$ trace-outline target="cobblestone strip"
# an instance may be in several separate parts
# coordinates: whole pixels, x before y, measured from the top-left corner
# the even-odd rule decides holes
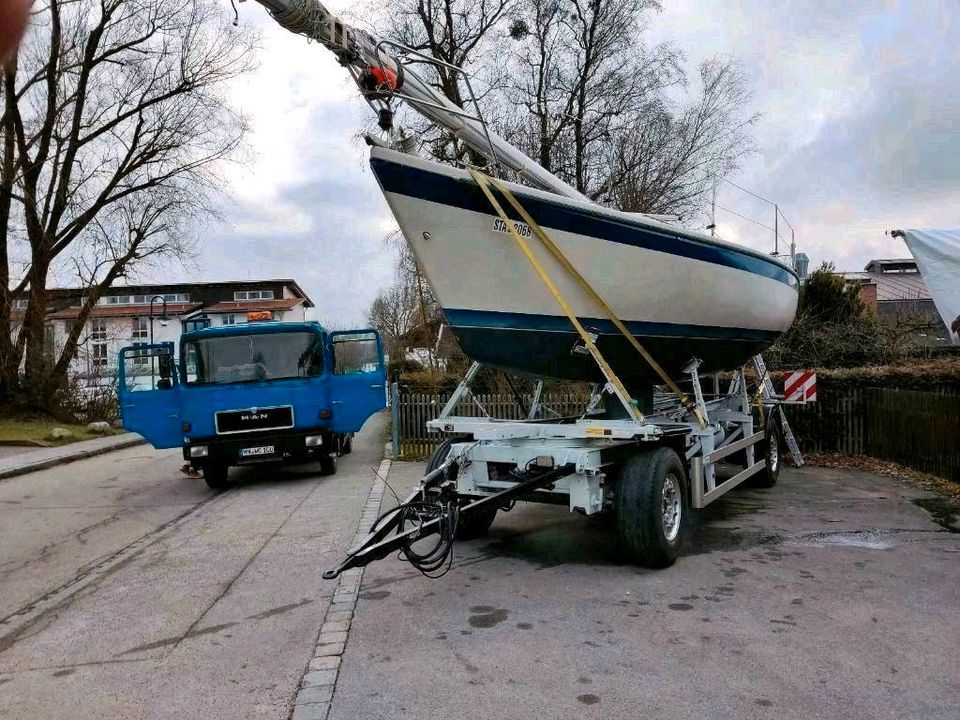
[[[328,714],[355,609],[364,568],[353,568],[341,574],[321,628],[314,654],[301,681],[292,713],[292,720],[325,720]],[[382,478],[386,478],[391,464],[390,459],[383,459],[380,465],[363,510],[351,546],[353,547],[365,538],[370,527],[379,514],[385,486]]]

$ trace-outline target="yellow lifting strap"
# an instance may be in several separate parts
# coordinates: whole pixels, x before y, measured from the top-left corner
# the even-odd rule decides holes
[[[667,386],[678,398],[683,406],[693,410],[702,428],[707,423],[699,408],[691,402],[687,395],[677,386],[660,365],[640,343],[606,302],[531,216],[506,186],[498,180],[487,176],[482,176],[502,194],[533,231],[541,242],[576,281]],[[502,219],[514,234],[513,224],[498,210]],[[475,181],[480,173],[471,169]],[[491,194],[485,190],[489,199]]]
[[[490,189],[490,184],[494,180],[470,167],[470,173],[504,223],[524,254],[577,331],[592,356],[624,406],[630,409],[635,419],[642,422],[645,418],[636,403],[605,359],[564,298],[528,245],[517,230]],[[509,200],[512,196],[505,194]]]

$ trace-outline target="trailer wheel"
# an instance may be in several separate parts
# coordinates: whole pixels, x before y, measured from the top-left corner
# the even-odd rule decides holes
[[[228,475],[228,466],[220,463],[208,464],[203,467],[203,475],[205,482],[210,489],[215,490],[224,490],[230,486]]]
[[[453,438],[447,438],[440,443],[433,451],[428,460],[425,470],[425,474],[429,474],[444,462],[449,454],[453,442]]]
[[[336,456],[332,454],[320,456],[319,460],[320,470],[320,474],[323,476],[335,475],[337,468],[337,463]]]
[[[468,540],[478,538],[486,534],[496,517],[497,509],[495,508],[487,512],[467,518],[460,516],[455,536],[457,540]],[[440,466],[446,459],[454,442],[462,442],[460,438],[449,438],[440,443],[430,456],[424,474],[428,474]]]
[[[766,422],[765,437],[757,446],[761,453],[765,462],[765,468],[754,476],[754,487],[771,488],[775,486],[778,479],[782,457],[782,433],[779,421],[774,411],[772,409],[768,414]]]
[[[459,540],[469,540],[478,538],[486,535],[495,520],[497,513],[497,508],[466,518],[461,515],[457,525],[455,537]]]
[[[629,561],[652,568],[662,568],[671,565],[676,559],[686,532],[688,512],[686,478],[683,464],[675,451],[667,446],[653,450],[640,452],[630,457],[621,465],[615,498],[616,525],[622,550]]]

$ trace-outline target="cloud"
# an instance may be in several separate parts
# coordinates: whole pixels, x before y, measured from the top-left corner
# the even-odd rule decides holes
[[[761,151],[745,163],[735,181],[775,200],[795,228],[798,247],[810,253],[814,261],[833,260],[844,269],[860,268],[871,257],[908,254],[901,241],[884,235],[884,230],[905,227],[960,225],[956,212],[960,193],[960,73],[960,35],[951,3],[861,2],[825,3],[809,0],[775,4],[751,0],[739,3],[672,2],[654,24],[657,39],[673,41],[688,52],[691,63],[717,53],[733,54],[742,60],[753,85],[755,108],[764,114],[757,130]],[[772,208],[721,185],[719,202],[770,225],[773,217]],[[772,251],[773,231],[735,219],[720,211],[717,219],[735,227],[742,242]]]
[[[393,257],[383,238],[396,225],[373,177],[366,166],[366,151],[356,134],[368,121],[368,108],[357,95],[347,73],[327,49],[282,30],[260,7],[252,3],[240,7],[242,20],[255,26],[264,34],[259,69],[230,88],[232,100],[250,119],[250,162],[225,168],[226,184],[231,199],[219,210],[224,222],[207,225],[200,240],[196,271],[203,280],[284,277],[296,279],[318,306],[314,314],[323,321],[340,326],[364,324],[366,311],[379,289],[392,279]],[[166,279],[181,279],[187,268],[168,269]]]

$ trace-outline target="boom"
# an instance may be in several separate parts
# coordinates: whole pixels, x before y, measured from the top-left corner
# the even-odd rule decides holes
[[[265,7],[274,19],[285,29],[321,43],[335,54],[341,64],[348,68],[366,99],[372,103],[381,103],[381,118],[393,116],[388,102],[394,98],[402,99],[425,117],[450,131],[474,151],[496,164],[502,164],[536,187],[571,198],[589,200],[584,195],[552,174],[488,128],[479,113],[472,115],[453,103],[401,61],[397,55],[412,54],[457,72],[461,70],[388,41],[378,39],[369,33],[341,22],[317,0],[255,0]],[[469,78],[464,74],[468,87]]]

